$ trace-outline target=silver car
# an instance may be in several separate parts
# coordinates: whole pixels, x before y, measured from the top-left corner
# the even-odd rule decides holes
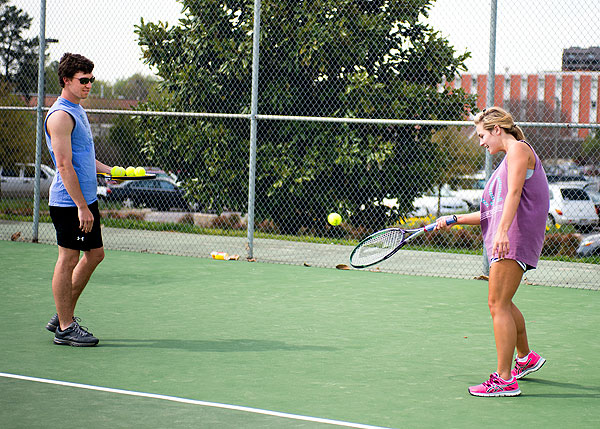
[[[8,166],[0,166],[0,194],[4,197],[29,197],[33,196],[35,183],[35,164],[31,163],[18,163]],[[41,164],[40,169],[40,195],[43,197],[48,197],[50,187],[55,175],[55,170],[45,164]]]
[[[593,256],[600,255],[600,234],[594,234],[583,238],[576,252],[580,257]]]

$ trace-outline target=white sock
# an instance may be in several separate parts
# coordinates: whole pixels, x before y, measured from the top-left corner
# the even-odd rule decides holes
[[[527,361],[529,354],[528,354],[522,358],[517,357],[517,362],[521,363],[525,363]]]
[[[511,375],[510,379],[506,380],[501,377],[498,375],[499,378],[505,382],[508,382],[506,383],[514,381],[514,376]]]

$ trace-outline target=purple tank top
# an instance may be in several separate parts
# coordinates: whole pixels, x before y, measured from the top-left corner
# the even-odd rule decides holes
[[[531,146],[527,143],[534,153],[535,159],[535,168],[532,176],[525,180],[517,211],[508,232],[509,244],[510,249],[505,258],[519,260],[535,269],[540,256],[545,236],[546,221],[549,208],[549,189],[545,172],[537,155]],[[502,214],[508,188],[507,183],[508,168],[507,168],[506,156],[491,176],[485,187],[480,205],[482,234],[487,251],[488,259],[492,259],[492,245]]]

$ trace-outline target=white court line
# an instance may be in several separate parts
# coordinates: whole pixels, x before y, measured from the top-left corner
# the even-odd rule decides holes
[[[91,390],[148,398],[165,400],[175,402],[225,409],[240,411],[277,417],[298,420],[362,429],[392,429],[383,427],[321,418],[260,409],[242,406],[210,402],[157,394],[133,391],[90,385],[26,376],[0,372],[0,377],[16,379],[50,384]]]

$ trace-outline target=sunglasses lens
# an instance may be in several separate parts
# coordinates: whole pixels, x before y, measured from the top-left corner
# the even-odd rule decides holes
[[[91,77],[93,78],[78,78],[79,82],[83,85],[87,85],[89,83],[93,83],[95,81],[95,77]]]

